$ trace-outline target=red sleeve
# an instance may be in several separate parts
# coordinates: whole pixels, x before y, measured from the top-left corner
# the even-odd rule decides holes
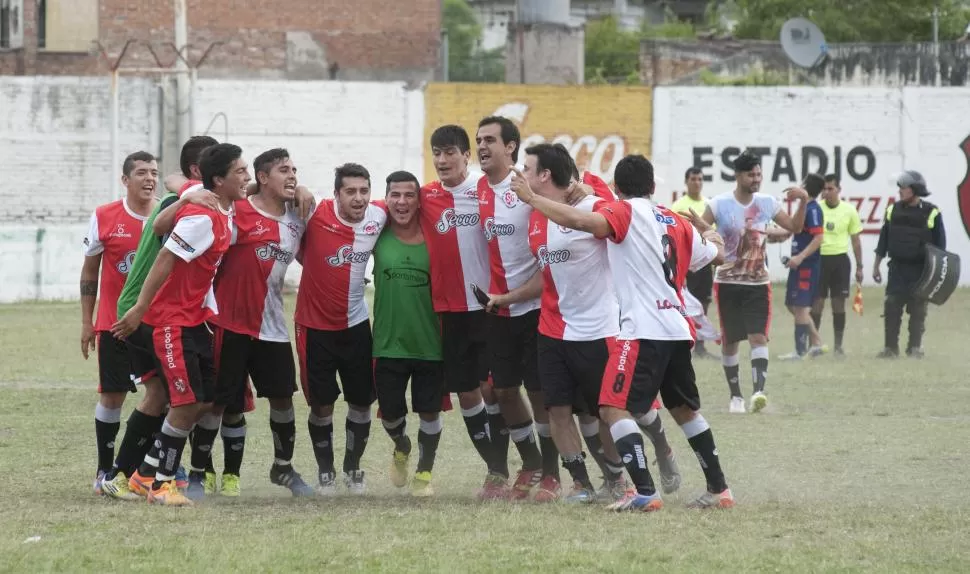
[[[620,243],[624,241],[632,221],[632,208],[629,203],[622,201],[615,200],[610,202],[598,202],[594,208],[594,212],[600,214],[606,218],[613,231],[609,239],[615,243]]]
[[[604,180],[590,172],[586,171],[583,175],[583,183],[589,185],[593,188],[595,196],[607,201],[615,201],[616,199],[609,187]]]

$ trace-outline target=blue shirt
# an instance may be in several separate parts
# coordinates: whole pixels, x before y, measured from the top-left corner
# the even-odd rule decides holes
[[[792,241],[792,247],[791,252],[792,256],[797,255],[806,249],[815,237],[823,234],[824,230],[823,225],[823,215],[821,207],[814,199],[809,201],[806,207],[805,219],[803,229],[800,233],[794,235]],[[803,264],[808,264],[813,263],[819,260],[821,256],[821,250],[817,249],[814,253],[809,256],[804,260]]]

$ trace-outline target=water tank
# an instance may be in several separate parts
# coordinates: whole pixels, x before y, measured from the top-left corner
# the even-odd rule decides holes
[[[566,25],[570,24],[570,0],[517,0],[517,22],[523,24],[529,24],[548,23]]]

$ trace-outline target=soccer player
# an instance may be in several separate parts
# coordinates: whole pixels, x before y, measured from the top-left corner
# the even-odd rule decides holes
[[[825,175],[824,200],[821,205],[824,224],[824,230],[821,248],[821,278],[812,313],[812,317],[816,330],[820,329],[826,298],[831,298],[834,339],[834,353],[839,356],[844,355],[843,340],[846,322],[846,301],[850,293],[850,279],[851,265],[848,253],[849,244],[851,243],[855,261],[855,282],[861,284],[864,278],[861,239],[862,226],[858,212],[852,205],[840,199],[841,188],[839,178],[834,174]]]
[[[318,468],[318,493],[327,497],[336,493],[333,440],[333,407],[342,390],[337,383],[338,372],[348,409],[343,467],[344,483],[352,494],[364,494],[366,487],[364,471],[359,468],[370,432],[371,406],[374,401],[372,350],[373,344],[367,305],[364,296],[366,264],[387,220],[383,202],[371,204],[370,174],[361,164],[347,163],[335,169],[334,198],[321,202],[308,222],[298,257],[303,267],[295,313],[297,350],[299,357],[302,388],[310,409],[308,427]]]
[[[140,402],[128,418],[124,436],[112,468],[102,482],[102,493],[123,500],[132,500],[147,496],[147,490],[141,486],[152,482],[156,467],[143,462],[156,434],[161,428],[168,399],[165,389],[157,374],[151,340],[142,338],[136,330],[125,339],[134,382],[142,385],[144,392]],[[153,224],[161,212],[174,204],[178,204],[174,211],[189,203],[217,208],[217,197],[202,188],[198,162],[202,150],[219,142],[208,136],[193,136],[183,145],[180,155],[180,165],[184,182],[179,190],[165,194],[145,223],[133,260],[117,303],[117,316],[122,317],[135,305],[145,280],[165,239],[153,231]],[[176,480],[182,483],[187,478],[180,472]],[[140,464],[145,473],[135,478]]]
[[[808,195],[802,188],[788,189],[788,198],[800,201],[793,216],[785,212],[781,200],[759,192],[762,180],[761,157],[747,150],[734,160],[736,187],[734,192],[719,195],[709,201],[702,216],[707,225],[716,225],[716,231],[724,241],[726,253],[724,261],[715,272],[714,287],[722,333],[722,364],[729,386],[731,397],[729,412],[742,414],[747,412],[739,381],[739,343],[747,338],[751,348],[751,364],[754,390],[750,406],[751,412],[758,412],[768,405],[764,392],[769,360],[768,338],[771,316],[771,288],[766,259],[766,242],[769,232],[768,226],[773,221],[790,233],[802,232]]]
[[[126,197],[100,206],[92,213],[88,232],[84,240],[84,259],[80,280],[80,288],[82,315],[81,352],[86,360],[96,348],[99,373],[99,400],[95,408],[95,424],[98,458],[97,471],[94,485],[95,493],[102,493],[101,483],[106,473],[110,472],[114,461],[114,445],[120,427],[121,411],[127,393],[136,391],[131,379],[131,370],[125,343],[111,336],[110,329],[117,319],[117,301],[132,263],[141,231],[155,204],[154,192],[158,182],[158,167],[155,158],[148,152],[140,151],[127,156],[122,165],[122,181],[126,188]],[[101,292],[96,319],[92,320],[100,282]]]
[[[535,194],[524,177],[517,172],[511,186],[520,201],[530,205],[557,225],[609,239],[608,256],[620,312],[620,334],[612,347],[599,398],[600,416],[608,425],[635,488],[609,507],[614,510],[658,511],[664,505],[649,473],[642,435],[630,412],[646,412],[659,392],[666,406],[683,430],[700,463],[707,482],[707,491],[689,503],[692,508],[731,508],[735,502],[724,477],[710,426],[699,412],[700,401],[691,360],[692,325],[684,316],[680,293],[687,273],[724,257],[720,238],[698,216],[696,225],[705,232],[699,233],[687,219],[650,201],[655,189],[652,164],[641,155],[623,157],[614,171],[614,184],[621,200],[598,205],[591,211],[577,209]]]
[[[823,219],[822,210],[817,201],[824,188],[824,178],[816,174],[808,174],[802,186],[810,196],[806,206],[803,230],[792,237],[791,256],[785,264],[790,270],[786,288],[786,306],[794,317],[795,327],[795,351],[779,358],[783,360],[798,360],[807,354],[817,356],[823,353],[822,343],[811,317],[811,310],[818,288],[821,270],[821,263],[819,250],[823,240]]]
[[[232,144],[217,144],[204,150],[199,161],[204,186],[219,198],[219,207],[217,211],[191,205],[182,207],[176,215],[176,224],[157,257],[146,279],[136,304],[111,329],[116,336],[125,337],[138,328],[152,340],[158,369],[167,384],[171,407],[146,461],[158,461],[156,474],[147,497],[149,503],[170,506],[184,506],[193,504],[175,485],[174,479],[189,432],[213,400],[215,377],[212,336],[206,322],[218,311],[212,291],[212,283],[219,265],[230,244],[232,232],[232,207],[235,200],[245,197],[250,176],[240,148]]]
[[[446,390],[457,394],[467,433],[488,470],[483,487],[478,494],[483,500],[507,497],[509,430],[497,402],[488,398],[491,388],[487,381],[489,373],[486,345],[486,319],[483,305],[475,298],[471,285],[486,287],[489,279],[488,247],[481,225],[477,188],[481,173],[469,173],[470,140],[466,131],[458,125],[444,125],[434,130],[429,141],[438,180],[421,187],[419,218],[429,258],[432,300],[441,322],[442,352]]]
[[[269,472],[270,482],[287,488],[296,496],[313,495],[313,490],[294,469],[292,463],[296,431],[292,394],[297,390],[294,360],[283,308],[283,286],[287,268],[294,259],[306,226],[293,205],[297,186],[297,171],[286,149],[267,150],[255,158],[253,164],[257,187],[256,193],[234,203],[232,242],[215,277],[214,291],[219,313],[209,321],[213,324],[214,356],[217,371],[215,402],[212,410],[203,416],[191,437],[192,453],[187,496],[195,501],[206,494],[205,482],[214,483],[215,476],[208,477],[205,469],[211,460],[211,450],[221,423],[223,435],[233,435],[232,429],[242,428],[242,414],[225,414],[229,405],[241,405],[251,377],[258,396],[268,398],[270,405],[270,428],[273,436],[274,460]],[[225,453],[235,453],[222,476],[222,492],[237,495],[243,449],[230,444]]]
[[[691,167],[685,171],[685,178],[686,192],[670,207],[674,212],[682,214],[687,213],[691,210],[698,214],[703,214],[709,201],[702,195],[703,183],[703,173],[699,168]],[[696,272],[689,272],[686,279],[686,287],[690,294],[700,302],[705,316],[707,315],[712,295],[714,269],[713,265],[709,265]],[[707,351],[704,340],[697,340],[694,350],[695,357],[702,358],[720,359],[717,356]]]
[[[444,390],[441,325],[432,303],[429,256],[418,215],[420,200],[420,184],[414,174],[397,170],[386,178],[386,203],[389,215],[388,227],[381,234],[374,249],[374,382],[383,425],[394,444],[390,473],[391,483],[400,488],[408,484],[408,463],[412,448],[406,425],[407,406],[406,395],[409,379],[411,383],[411,406],[421,419],[417,439],[419,450],[417,468],[411,484],[411,495],[422,497],[434,495],[431,483],[433,467],[442,430],[441,407]]]
[[[537,335],[542,279],[536,259],[530,249],[528,235],[532,208],[519,200],[510,188],[513,173],[510,168],[518,159],[521,138],[517,126],[507,118],[491,116],[480,120],[476,139],[479,161],[484,174],[477,186],[481,223],[487,241],[490,266],[489,297],[506,294],[521,287],[533,296],[522,302],[503,307],[491,307],[486,326],[490,369],[502,413],[510,428],[510,436],[522,459],[522,465],[509,496],[511,500],[526,500],[537,486],[536,500],[556,500],[562,494],[559,479],[559,456],[552,439],[548,413],[545,408],[537,373]],[[519,388],[524,384],[532,407],[531,413],[522,398]],[[539,436],[540,449],[535,440],[536,430]]]

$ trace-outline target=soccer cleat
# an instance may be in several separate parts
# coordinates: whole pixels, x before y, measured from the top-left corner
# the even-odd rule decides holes
[[[291,465],[282,466],[274,464],[270,470],[270,481],[274,484],[288,488],[294,497],[312,496],[314,491],[302,478],[300,474],[295,471]]]
[[[136,470],[129,479],[128,484],[129,490],[139,497],[147,497],[152,488],[154,478],[144,477]]]
[[[320,496],[329,497],[337,495],[335,475],[334,473],[320,473],[318,479],[318,485],[315,492]]]
[[[409,455],[395,449],[392,455],[392,461],[389,474],[392,484],[396,487],[403,487],[407,485],[408,475],[408,465]]]
[[[730,402],[729,411],[732,414],[745,414],[747,411],[743,397],[739,397],[735,396],[737,397],[732,397]]]
[[[188,476],[188,484],[184,491],[185,496],[191,500],[196,501],[203,499],[207,494],[205,487],[206,474],[199,471],[191,471]]]
[[[761,411],[767,406],[768,402],[766,395],[760,391],[753,394],[751,398],[750,409],[750,413],[756,413]]]
[[[910,358],[919,359],[924,358],[925,354],[922,348],[911,347],[906,349],[906,356]]]
[[[670,447],[666,453],[656,453],[656,464],[659,470],[661,481],[661,486],[664,493],[669,494],[678,490],[682,480],[676,460],[672,449]]]
[[[356,495],[361,495],[365,494],[366,489],[365,472],[362,470],[354,470],[344,473],[344,482],[350,493]]]
[[[887,348],[882,349],[882,351],[876,355],[876,358],[883,359],[893,359],[899,357],[899,353],[898,349]]]
[[[564,502],[571,504],[591,504],[597,502],[597,494],[588,488],[584,487],[581,482],[575,481],[571,491],[563,498]]]
[[[95,478],[93,484],[93,488],[95,495],[100,496],[103,494],[102,486],[102,482],[105,476],[105,472],[101,470],[98,470]]]
[[[217,477],[216,473],[206,471],[204,476],[203,485],[205,495],[213,495],[217,493],[219,489],[218,488]]]
[[[507,499],[509,494],[507,480],[505,477],[495,473],[489,472],[486,476],[482,489],[478,492],[477,497],[481,500],[492,500]]]
[[[630,487],[625,477],[621,475],[615,480],[605,479],[600,488],[596,493],[598,500],[615,502],[625,496],[626,492]]]
[[[705,492],[687,504],[687,507],[693,509],[726,509],[731,508],[736,504],[730,489],[726,489],[720,493]]]
[[[799,361],[803,359],[802,355],[800,355],[795,351],[789,353],[780,355],[778,357],[779,360],[784,361]]]
[[[175,479],[176,487],[182,490],[187,489],[189,482],[188,475],[184,467],[180,465],[176,472]]]
[[[175,484],[174,480],[162,483],[161,488],[150,490],[147,496],[148,504],[168,506],[192,506],[193,502],[180,491]]]
[[[538,485],[536,493],[534,497],[535,502],[543,503],[554,502],[560,499],[562,495],[562,490],[560,482],[555,476],[546,476],[541,479]]]
[[[517,477],[508,498],[513,501],[523,501],[528,499],[531,493],[532,488],[539,484],[542,477],[542,471],[538,469],[534,470],[523,470],[518,471]]]
[[[223,473],[221,482],[220,495],[228,497],[239,497],[241,492],[239,475]]]
[[[607,509],[615,512],[634,511],[649,512],[659,510],[663,508],[663,503],[659,493],[656,492],[652,495],[646,495],[638,493],[633,487],[627,491],[623,497],[607,507]]]
[[[105,496],[119,500],[137,500],[141,497],[130,490],[129,485],[129,480],[123,473],[119,471],[112,480],[102,479],[101,484],[102,492]]]
[[[840,357],[844,357],[845,353],[844,349],[841,347],[835,347],[834,351],[834,355]]]
[[[415,497],[431,497],[434,493],[431,483],[432,475],[430,471],[422,471],[415,474],[411,483],[411,495]]]

